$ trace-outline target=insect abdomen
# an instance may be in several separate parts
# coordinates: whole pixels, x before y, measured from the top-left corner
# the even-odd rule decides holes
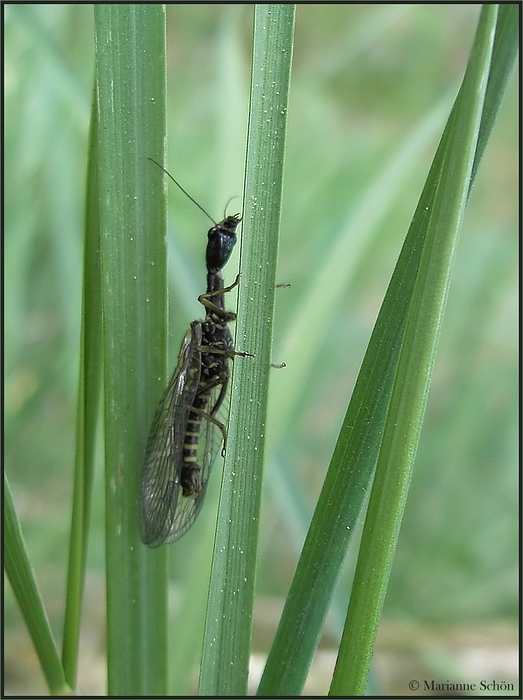
[[[199,392],[194,399],[192,409],[189,413],[185,435],[183,454],[183,464],[180,475],[180,483],[182,487],[182,496],[187,497],[198,494],[202,489],[202,482],[201,477],[202,467],[198,464],[197,449],[200,438],[201,426],[206,414],[206,410],[210,395],[210,390],[204,390],[206,385],[206,381],[200,381],[199,386]]]

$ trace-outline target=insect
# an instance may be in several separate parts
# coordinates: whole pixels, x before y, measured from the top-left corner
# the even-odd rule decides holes
[[[198,298],[206,310],[205,319],[193,321],[183,339],[176,368],[158,407],[151,429],[147,445],[141,480],[141,536],[144,543],[154,547],[177,540],[190,528],[202,507],[211,470],[219,449],[225,455],[227,436],[225,427],[218,414],[224,403],[230,376],[230,360],[234,355],[249,356],[249,353],[235,351],[228,325],[237,315],[224,309],[224,295],[238,285],[239,275],[231,286],[225,287],[221,271],[228,260],[236,242],[236,229],[242,218],[237,214],[217,223],[209,230],[206,252],[207,291]]]

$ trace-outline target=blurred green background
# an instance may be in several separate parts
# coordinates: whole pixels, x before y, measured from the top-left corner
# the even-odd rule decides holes
[[[261,523],[254,649],[263,652],[268,649],[370,333],[443,127],[465,67],[479,12],[479,5],[312,5],[298,5],[290,106],[278,281],[293,286],[277,293],[274,360],[288,365],[271,376],[274,435],[281,375],[299,365],[299,358],[284,355],[295,319],[316,274],[341,236],[355,235],[357,252],[343,298],[330,311],[322,350],[308,374],[296,373],[292,419],[270,443]],[[82,235],[88,123],[92,93],[94,47],[92,5],[11,5],[5,8],[5,463],[32,561],[57,638],[61,639],[73,471],[80,320]],[[518,88],[514,78],[473,189],[456,256],[454,275],[414,476],[385,608],[384,621],[452,625],[512,623],[517,620],[518,278]],[[250,68],[252,5],[168,5],[168,166],[190,193],[218,220],[231,196],[241,197]],[[173,185],[169,191],[170,353],[172,367],[185,327],[203,313],[196,299],[204,284],[203,257],[208,221]],[[103,472],[100,452],[93,506],[80,676],[83,692],[103,692],[104,610],[104,537]],[[5,684],[21,695],[45,691],[31,645],[11,592],[6,586]],[[188,560],[198,569],[200,542],[208,555],[219,476],[217,463],[205,513],[171,553],[173,614],[179,609]],[[324,644],[334,647],[345,613],[335,604]],[[338,590],[346,600],[355,555],[350,555]],[[225,270],[226,281],[233,281],[237,256]],[[199,578],[204,591],[208,569]],[[310,334],[315,334],[315,318],[310,318]],[[236,199],[228,211],[241,209]]]

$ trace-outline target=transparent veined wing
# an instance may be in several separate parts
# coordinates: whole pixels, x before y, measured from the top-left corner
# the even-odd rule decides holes
[[[187,420],[188,424],[185,438],[184,463],[182,483],[186,487],[178,490],[176,506],[170,531],[164,541],[171,542],[181,537],[191,526],[199,513],[204,501],[212,468],[224,442],[226,433],[224,423],[227,413],[227,402],[223,403],[228,381],[228,357],[205,352],[201,350],[202,366],[198,391],[194,397],[193,403]],[[215,363],[211,360],[219,357],[219,361]],[[192,461],[187,457],[190,451]]]
[[[183,496],[180,480],[184,464],[184,445],[189,413],[198,390],[201,372],[201,358],[202,326],[200,321],[194,321],[183,339],[176,369],[160,402],[149,435],[143,467],[141,485],[141,535],[143,543],[153,546],[172,541],[183,535],[197,515],[190,512],[195,508],[194,498],[190,498],[192,505],[185,503],[188,499]]]

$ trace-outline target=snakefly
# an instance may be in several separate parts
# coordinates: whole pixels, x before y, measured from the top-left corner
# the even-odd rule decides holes
[[[226,311],[224,307],[224,294],[238,285],[238,276],[232,285],[225,288],[221,271],[228,260],[236,242],[236,229],[241,220],[239,214],[227,217],[217,224],[160,164],[153,160],[213,222],[214,226],[209,230],[206,254],[207,290],[198,297],[206,311],[205,318],[192,322],[182,342],[176,369],[159,404],[149,435],[141,478],[141,536],[144,543],[153,547],[179,539],[191,526],[202,507],[211,470],[219,450],[225,455],[227,433],[219,413],[224,404],[230,376],[230,359],[235,355],[250,356],[249,353],[235,351],[232,338],[227,324],[236,319],[235,313]]]

